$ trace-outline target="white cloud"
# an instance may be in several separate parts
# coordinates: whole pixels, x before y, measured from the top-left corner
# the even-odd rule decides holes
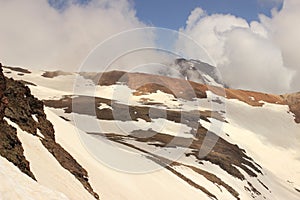
[[[192,26],[196,24],[198,20],[202,19],[200,18],[206,16],[206,13],[202,8],[198,7],[193,10],[188,18],[187,23],[186,21],[187,26]]]
[[[210,55],[217,64],[224,62],[223,58],[225,38],[221,35],[236,27],[248,27],[248,23],[244,19],[240,18],[236,18],[235,16],[229,15],[225,15],[217,14],[203,17],[202,15],[197,16],[197,12],[192,12],[190,17],[196,19],[194,24],[190,24],[192,23],[187,24],[186,28],[181,30],[184,33],[191,37],[205,49],[207,50]],[[197,53],[188,49],[188,48],[184,50],[191,53]],[[195,55],[191,55],[190,57],[195,58]],[[214,63],[209,63],[212,64]]]
[[[262,91],[279,93],[283,93],[293,91],[300,91],[300,57],[298,54],[298,50],[300,42],[300,28],[297,23],[300,18],[300,1],[296,0],[285,0],[282,10],[278,11],[273,10],[273,15],[271,18],[261,15],[259,21],[254,21],[249,24],[246,20],[230,15],[216,15],[202,16],[198,15],[198,20],[194,20],[193,25],[189,19],[185,28],[180,31],[190,36],[206,49],[215,62],[220,71],[224,81],[232,87]],[[197,19],[196,12],[192,12],[190,18]],[[186,51],[189,51],[188,46]]]
[[[253,32],[249,29],[242,28],[240,29],[235,29],[225,34],[226,39],[224,51],[224,56],[228,60],[220,66],[220,70],[225,82],[231,86],[253,90],[273,92],[281,92],[286,91],[289,87],[289,83],[290,79],[289,70],[283,67],[283,64],[280,50],[267,39]]]
[[[249,23],[244,19],[231,15],[224,15],[220,14],[208,15],[200,8],[196,8],[187,19],[186,26],[179,31],[188,35],[206,50],[215,62],[205,57],[205,52],[195,51],[195,45],[185,39],[178,43],[186,55],[192,58],[198,58],[217,65],[225,82],[231,87],[281,93],[300,90],[300,56],[298,56],[300,40],[300,28],[297,23],[300,18],[300,0],[285,0],[281,11],[272,10],[273,17],[260,16],[260,20]],[[72,4],[62,12],[58,12],[48,4],[46,0],[9,0],[0,0],[0,56],[2,64],[17,65],[28,67],[57,69],[62,67],[66,70],[77,70],[81,63],[95,46],[109,37],[122,31],[146,26],[137,17],[130,0],[93,0],[90,4],[83,6]],[[155,37],[150,34],[150,36],[132,34],[126,39],[110,43],[107,47],[107,55],[126,48],[131,49],[140,45],[151,46]],[[159,62],[156,52],[142,51],[125,56],[118,60],[118,65],[136,67],[152,61]],[[101,58],[108,57],[100,52],[93,63],[93,57],[89,64],[95,64],[101,65]],[[267,0],[266,2],[277,2],[277,0]]]
[[[279,12],[276,12],[272,18],[268,18],[264,16],[261,16],[261,20],[263,25],[267,27],[271,35],[272,40],[275,44],[279,46],[282,54],[284,65],[288,68],[295,71],[291,84],[291,89],[300,91],[300,58],[299,54],[300,38],[300,28],[299,24],[300,14],[300,1],[296,0],[286,0],[283,5],[283,9]]]
[[[88,54],[96,45],[112,35],[131,28],[144,27],[145,25],[139,21],[135,15],[135,11],[127,0],[93,0],[90,4],[83,6],[72,4],[63,12],[59,12],[50,6],[46,0],[12,0],[8,1],[4,0],[0,0],[0,42],[1,46],[0,51],[1,62],[5,64],[27,66],[39,68],[45,68],[50,67],[53,69],[61,67],[70,70],[76,70]]]

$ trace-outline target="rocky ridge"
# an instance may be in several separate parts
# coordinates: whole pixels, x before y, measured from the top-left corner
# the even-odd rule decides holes
[[[8,124],[5,119],[8,119],[17,124],[22,130],[39,138],[44,146],[55,158],[60,164],[64,168],[74,175],[75,178],[78,179],[86,190],[97,199],[99,199],[99,195],[95,192],[90,184],[87,171],[65,150],[55,141],[55,132],[52,123],[48,120],[46,115],[43,110],[44,106],[43,102],[34,97],[31,93],[30,89],[20,81],[16,81],[11,78],[6,78],[2,72],[2,65],[0,65],[0,100],[1,98],[0,107],[0,155],[4,157],[18,167],[23,172],[35,180],[34,174],[30,170],[30,165],[23,154],[24,150],[20,141],[17,136],[17,132],[15,128]],[[37,134],[38,130],[42,135]],[[36,117],[37,121],[32,117]]]

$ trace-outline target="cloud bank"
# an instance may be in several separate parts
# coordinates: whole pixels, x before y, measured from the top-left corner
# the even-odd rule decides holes
[[[197,51],[188,43],[181,41],[181,50],[190,58],[201,59],[217,66],[225,83],[231,87],[245,89],[277,93],[283,93],[295,91],[300,91],[300,57],[297,52],[300,45],[300,27],[298,23],[300,16],[300,0],[285,0],[280,11],[272,10],[272,18],[260,14],[259,20],[249,23],[244,19],[231,15],[218,14],[208,15],[202,8],[195,8],[187,19],[186,24],[180,31],[195,40],[199,45],[203,46],[213,60],[202,57],[203,53]],[[136,17],[136,13],[131,0],[92,0],[88,3],[82,5],[73,0],[52,0],[59,9],[52,8],[46,0],[0,0],[0,57],[3,64],[16,65],[33,68],[53,70],[57,69],[72,70],[77,70],[86,57],[97,45],[113,35],[128,30],[147,26]],[[149,71],[144,63],[159,62],[160,59],[156,52],[144,51],[131,54],[121,58],[115,64],[123,67],[133,65],[140,66]],[[127,39],[120,42],[110,43],[108,54],[118,45],[125,49],[138,43],[152,46],[154,36],[133,35]],[[258,0],[262,4],[278,5],[282,0]],[[101,65],[101,59],[105,54],[99,53],[94,56],[95,62],[91,62],[90,65],[96,64]]]
[[[185,27],[180,30],[190,36],[199,44],[205,48],[214,61],[220,71],[224,82],[231,87],[268,92],[282,93],[294,91],[300,91],[300,57],[298,54],[300,42],[300,27],[297,25],[300,18],[300,1],[296,0],[285,0],[281,11],[272,10],[272,17],[268,17],[263,15],[259,16],[260,20],[249,23],[244,19],[231,15],[216,14],[208,15],[200,8],[196,8],[191,14],[188,19]],[[269,3],[277,3],[281,1],[272,1]],[[189,52],[188,46],[186,51]],[[193,53],[189,56],[193,57]]]
[[[59,10],[52,8],[46,0],[29,0],[25,1],[21,0],[0,0],[0,45],[1,43],[0,54],[1,61],[5,64],[25,66],[33,68],[52,69],[63,68],[66,70],[76,70],[88,54],[95,46],[109,37],[122,31],[145,26],[135,15],[135,11],[131,3],[126,0],[92,0],[87,4],[81,5],[71,0],[63,5],[67,6],[63,10]],[[65,1],[56,1],[55,6],[59,6],[60,3]]]

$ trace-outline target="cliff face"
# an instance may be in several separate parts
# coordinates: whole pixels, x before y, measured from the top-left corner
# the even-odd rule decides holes
[[[17,136],[17,132],[15,128],[8,124],[4,118],[5,116],[5,110],[10,109],[8,106],[9,101],[8,101],[6,88],[7,90],[7,80],[4,76],[2,70],[2,66],[0,62],[0,155],[5,158],[11,162],[16,166],[24,173],[31,177],[31,178],[35,179],[34,175],[33,174],[30,170],[29,163],[26,159],[24,155],[24,150],[20,141]]]
[[[31,93],[30,89],[20,81],[16,81],[11,78],[9,79],[4,76],[2,72],[2,67],[0,64],[0,155],[16,165],[20,170],[35,180],[34,174],[30,170],[30,166],[24,155],[24,150],[20,141],[18,138],[16,128],[15,128],[7,123],[6,118],[18,125],[22,130],[39,138],[44,147],[50,152],[63,168],[67,170],[77,179],[78,179],[86,190],[97,199],[99,199],[99,195],[95,192],[89,183],[88,174],[86,170],[65,150],[55,141],[55,132],[52,123],[47,118],[43,110],[44,106],[43,102],[34,97]],[[41,134],[37,134],[38,130]]]

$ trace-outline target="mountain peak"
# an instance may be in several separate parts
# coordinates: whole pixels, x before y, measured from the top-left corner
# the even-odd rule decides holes
[[[216,86],[222,86],[223,84],[219,75],[218,72],[217,68],[199,60],[192,59],[188,60],[183,58],[179,58],[175,60],[175,66],[176,64],[179,68],[179,72],[183,75],[185,79],[204,84]]]

